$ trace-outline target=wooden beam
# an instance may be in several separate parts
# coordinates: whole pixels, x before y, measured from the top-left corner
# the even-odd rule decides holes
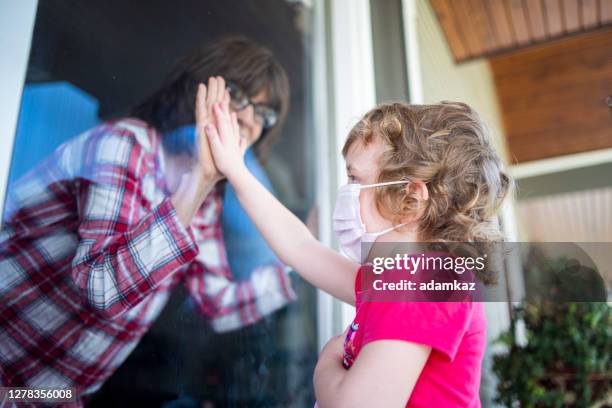
[[[531,30],[531,35],[533,39],[537,41],[545,39],[547,37],[547,33],[543,7],[541,0],[525,0],[524,3],[526,12]]]
[[[562,11],[564,18],[565,31],[569,33],[577,31],[581,28],[581,18],[580,5],[578,4],[578,0],[562,0]]]
[[[600,149],[612,148],[612,119],[605,100],[612,90],[612,42],[612,28],[565,39],[545,46],[539,46],[512,55],[496,57],[490,60],[506,134],[510,156],[521,162]]]
[[[453,0],[449,2],[449,6],[453,9],[461,28],[461,29],[465,43],[471,55],[479,55],[486,52],[486,47],[484,42],[477,29],[476,24],[474,24],[474,16],[470,6],[469,0]]]
[[[600,5],[601,11],[600,13],[601,19],[600,21],[602,25],[604,25],[612,23],[612,0],[600,0]]]
[[[506,0],[506,6],[509,11],[514,30],[515,39],[518,44],[527,44],[531,41],[531,37],[529,25],[527,21],[524,8],[521,0]]]
[[[598,6],[599,8],[598,0],[581,0],[582,10],[582,25],[583,29],[587,29],[592,28],[597,26],[599,22],[598,15]]]
[[[487,10],[488,8],[486,4],[487,0],[469,0],[468,3],[470,7],[472,16],[472,25],[476,34],[480,39],[480,43],[483,44],[485,52],[492,52],[499,48],[499,44],[496,40],[496,36],[491,23]]]
[[[472,56],[464,42],[463,35],[460,29],[454,20],[454,13],[450,7],[448,0],[430,0],[430,4],[441,26],[455,60],[460,61]]]
[[[490,17],[494,23],[494,27],[496,35],[497,41],[501,48],[506,48],[511,46],[515,43],[513,31],[510,25],[510,17],[505,6],[504,0],[491,0],[487,2]]]
[[[558,0],[544,0],[543,3],[545,10],[545,14],[547,23],[548,33],[550,37],[555,37],[559,36],[563,33],[564,29],[561,8]]]
[[[595,31],[603,27],[612,26],[612,0],[429,0],[437,16],[451,50],[457,62],[483,57],[492,57],[531,46],[539,46],[550,41],[573,36],[579,33]]]

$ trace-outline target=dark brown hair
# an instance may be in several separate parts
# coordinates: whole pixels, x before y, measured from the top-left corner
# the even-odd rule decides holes
[[[273,140],[279,133],[287,114],[289,102],[289,85],[286,72],[270,50],[244,37],[228,37],[209,46],[199,48],[179,61],[159,89],[131,111],[131,115],[150,124],[163,134],[185,125],[194,124],[194,109],[198,83],[206,83],[210,76],[222,76],[225,80],[234,82],[252,97],[263,91],[267,92],[268,104],[279,112],[279,119],[274,127],[265,131],[255,146],[258,156],[265,154]]]

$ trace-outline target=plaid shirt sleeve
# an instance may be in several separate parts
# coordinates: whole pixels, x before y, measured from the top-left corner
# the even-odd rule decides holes
[[[150,209],[142,191],[152,184],[154,156],[143,147],[129,130],[118,128],[111,128],[102,134],[90,138],[83,149],[81,182],[78,188],[79,242],[76,254],[72,262],[72,278],[90,305],[108,318],[115,318],[133,307],[158,288],[165,279],[196,257],[198,248],[191,231],[183,227],[169,198],[165,198],[160,204]]]
[[[220,219],[222,204],[222,195],[216,191],[209,196],[193,223],[195,236],[200,248],[200,252],[188,271],[186,286],[202,313],[210,319],[213,329],[218,332],[224,332],[240,328],[253,323],[283,307],[297,298],[291,286],[287,268],[279,263],[258,267],[250,275],[248,280],[234,281],[227,258]]]

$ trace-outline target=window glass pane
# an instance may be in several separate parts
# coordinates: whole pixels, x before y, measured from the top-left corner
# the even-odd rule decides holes
[[[308,2],[281,0],[239,1],[165,1],[129,2],[114,0],[39,0],[14,147],[0,247],[5,272],[0,291],[16,319],[0,324],[0,353],[15,365],[2,376],[3,385],[75,387],[87,406],[135,405],[174,407],[280,406],[310,407],[315,403],[311,379],[317,355],[316,318],[316,291],[293,272],[286,272],[240,206],[232,189],[221,181],[204,202],[190,231],[182,228],[166,199],[176,190],[180,174],[193,166],[195,78],[208,72],[231,79],[248,98],[248,107],[237,110],[243,136],[254,143],[244,159],[256,177],[305,222],[311,214],[314,178],[311,93],[312,5]],[[279,120],[267,130],[262,109],[264,104]],[[284,100],[283,71],[288,79],[288,105]]]

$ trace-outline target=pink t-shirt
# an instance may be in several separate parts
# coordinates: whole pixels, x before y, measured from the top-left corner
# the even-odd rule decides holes
[[[361,267],[356,277],[356,315],[346,337],[344,347],[344,366],[349,369],[363,346],[372,341],[387,339],[399,340],[431,346],[432,351],[416,383],[406,407],[480,407],[479,390],[482,361],[486,345],[486,321],[482,302],[377,302],[363,301],[364,292],[360,289]]]

